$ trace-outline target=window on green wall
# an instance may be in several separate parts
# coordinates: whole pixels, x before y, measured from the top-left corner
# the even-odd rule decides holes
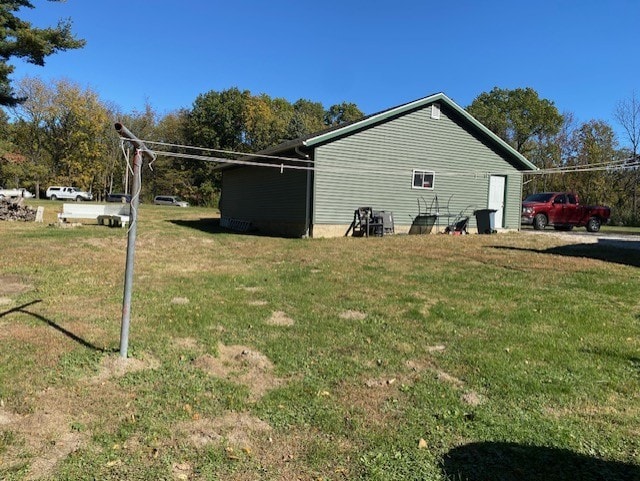
[[[427,171],[417,170],[413,169],[413,188],[418,189],[434,189],[434,181],[435,173],[431,171]]]

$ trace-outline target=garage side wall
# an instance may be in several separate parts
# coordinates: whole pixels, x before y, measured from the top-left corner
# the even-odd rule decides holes
[[[306,196],[307,176],[306,171],[283,170],[282,174],[279,168],[255,167],[239,167],[225,170],[222,177],[222,195],[220,201],[221,223],[232,225],[250,224],[250,228],[258,230],[262,233],[290,237],[300,237],[305,235],[306,229],[305,219],[306,215],[305,200]]]
[[[471,217],[470,227],[475,227],[474,210],[488,208],[489,175],[505,175],[504,224],[496,228],[519,229],[522,173],[505,157],[467,127],[454,111],[442,106],[439,120],[431,117],[431,104],[420,109],[318,147],[315,152],[314,218],[314,235],[334,226],[334,234],[339,235],[339,230],[352,222],[355,208],[367,206],[393,212],[396,230],[407,231],[414,217],[426,210],[435,209],[437,197],[440,213],[453,215],[464,212]],[[413,169],[434,173],[433,189],[417,189],[413,187]],[[447,224],[443,216],[438,222]]]

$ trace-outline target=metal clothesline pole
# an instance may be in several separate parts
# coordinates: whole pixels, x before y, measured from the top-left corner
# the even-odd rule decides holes
[[[143,155],[146,155],[151,161],[155,160],[155,154],[147,149],[143,143],[125,127],[119,123],[115,123],[115,130],[123,137],[127,138],[136,148],[133,160],[133,174],[130,207],[130,220],[128,234],[123,301],[120,343],[120,358],[127,358],[130,323],[132,293],[135,251],[135,244],[137,229],[137,215],[139,203],[139,197],[141,189],[141,175]]]

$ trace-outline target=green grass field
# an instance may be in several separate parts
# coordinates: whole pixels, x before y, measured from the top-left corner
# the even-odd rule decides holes
[[[128,360],[118,357],[127,230],[90,224],[69,228],[55,227],[55,211],[62,203],[45,202],[45,223],[1,222],[0,233],[0,480],[471,480],[640,480],[640,260],[640,251],[598,244],[575,244],[554,234],[513,233],[485,236],[390,236],[382,238],[284,239],[227,233],[218,228],[214,209],[140,206]]]

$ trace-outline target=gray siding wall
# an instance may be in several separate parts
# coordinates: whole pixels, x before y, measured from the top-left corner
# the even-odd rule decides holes
[[[304,235],[306,210],[305,203],[307,184],[307,171],[285,169],[281,174],[279,168],[251,167],[240,167],[223,171],[222,186],[222,196],[220,202],[221,216],[227,218],[248,221],[265,232],[276,232],[280,229],[284,235]],[[272,225],[273,229],[267,228]]]
[[[417,214],[433,204],[437,195],[441,213],[449,209],[451,215],[465,211],[471,218],[471,226],[475,225],[473,210],[487,208],[490,174],[506,176],[504,213],[503,228],[518,229],[520,224],[522,174],[501,155],[481,141],[475,134],[465,128],[456,120],[455,113],[442,105],[440,119],[431,119],[431,105],[341,139],[316,148],[315,157],[314,212],[313,224],[350,224],[355,208],[366,206],[393,212],[396,225],[408,225]],[[434,189],[430,190],[412,188],[412,169],[435,171]]]

